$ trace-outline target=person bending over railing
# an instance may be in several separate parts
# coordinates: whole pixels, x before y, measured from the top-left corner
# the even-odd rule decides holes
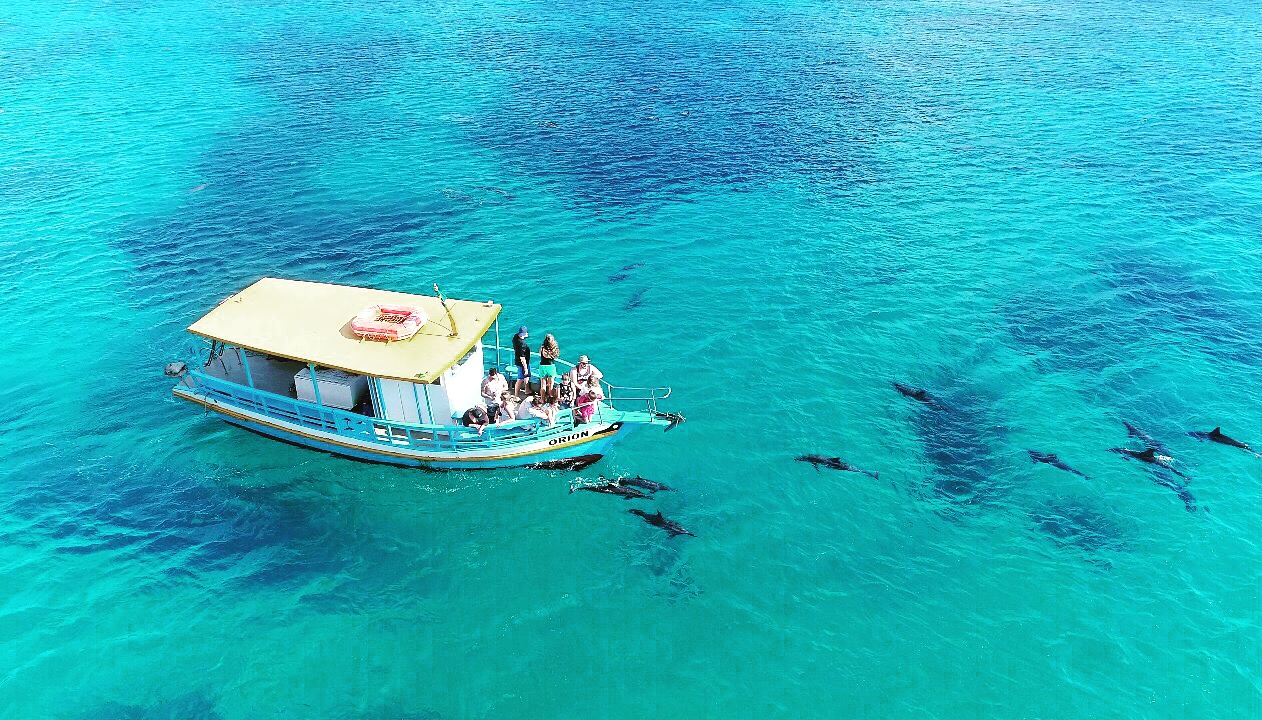
[[[464,426],[476,429],[480,437],[491,421],[487,411],[487,407],[483,403],[479,403],[466,411],[462,418],[462,423]]]

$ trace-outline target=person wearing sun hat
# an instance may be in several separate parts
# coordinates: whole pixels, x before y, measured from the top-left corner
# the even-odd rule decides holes
[[[517,375],[514,387],[514,394],[519,396],[523,394],[523,389],[528,390],[531,377],[530,364],[531,351],[526,341],[529,335],[527,326],[523,325],[513,337],[514,362],[517,367]]]
[[[578,362],[570,372],[574,387],[580,392],[584,388],[586,388],[591,380],[599,381],[604,375],[590,361],[587,355],[580,355]]]

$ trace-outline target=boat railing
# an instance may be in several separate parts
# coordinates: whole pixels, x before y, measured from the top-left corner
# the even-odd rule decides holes
[[[385,445],[426,450],[444,449],[457,450],[502,448],[573,433],[572,410],[568,409],[559,414],[556,424],[550,426],[538,420],[521,420],[487,427],[480,436],[475,429],[457,425],[426,425],[386,420],[293,398],[227,381],[195,370],[189,370],[193,382],[185,385],[192,393],[265,416],[280,419],[310,429]]]

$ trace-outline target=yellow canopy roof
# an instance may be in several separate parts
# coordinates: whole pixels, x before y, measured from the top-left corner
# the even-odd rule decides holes
[[[488,330],[501,310],[501,305],[447,299],[447,305],[455,319],[459,335],[450,338],[450,322],[437,297],[346,286],[271,278],[264,278],[226,300],[189,327],[190,332],[234,346],[363,375],[411,381],[432,382],[463,357]],[[351,331],[350,321],[371,305],[401,305],[419,307],[429,318],[411,339],[389,342],[361,339]]]

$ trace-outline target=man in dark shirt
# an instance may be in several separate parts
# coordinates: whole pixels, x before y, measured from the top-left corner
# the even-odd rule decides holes
[[[524,390],[528,391],[531,377],[530,360],[531,351],[526,341],[528,337],[528,330],[526,326],[521,326],[519,332],[513,337],[514,361],[517,367],[517,376],[514,385],[514,393],[520,397]]]
[[[484,430],[490,423],[490,419],[486,408],[480,403],[466,411],[462,418],[462,424],[467,427],[476,428],[479,435],[482,435]]]

